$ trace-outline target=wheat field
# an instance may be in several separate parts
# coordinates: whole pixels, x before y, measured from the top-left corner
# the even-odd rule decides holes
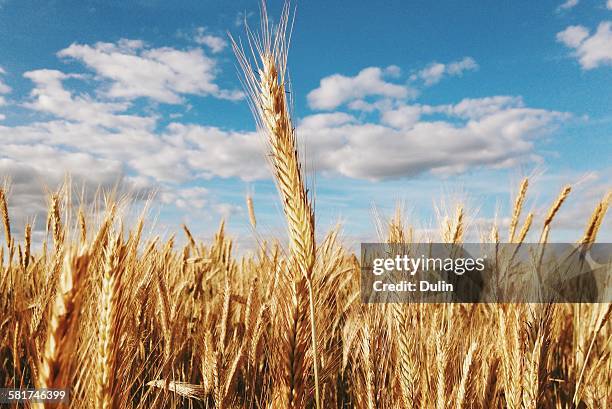
[[[612,407],[611,304],[362,304],[360,297],[360,268],[358,256],[344,246],[338,227],[316,240],[313,195],[308,191],[286,91],[289,8],[285,7],[279,25],[269,24],[264,9],[260,31],[247,33],[253,50],[245,50],[238,40],[233,43],[258,127],[266,137],[270,163],[286,219],[288,239],[261,241],[255,255],[236,257],[222,221],[213,242],[202,243],[185,227],[169,240],[146,236],[147,215],[128,226],[124,215],[129,203],[110,194],[102,197],[103,209],[73,203],[68,185],[50,195],[45,240],[38,251],[33,249],[31,224],[24,227],[23,240],[17,240],[9,211],[9,185],[0,188],[0,215],[4,229],[4,244],[0,251],[0,388],[69,388],[70,408],[598,408]],[[508,232],[494,227],[482,241],[522,243],[534,224],[534,213],[522,214],[530,180],[524,179],[515,198]],[[460,244],[466,236],[465,208],[458,206],[456,213],[446,218],[435,241]],[[393,244],[412,241],[412,228],[399,211],[385,223],[385,240]],[[607,194],[594,208],[579,242],[594,243],[611,199]],[[552,222],[571,191],[569,186],[562,190],[543,220],[540,242],[547,242]],[[247,201],[252,228],[257,229],[252,198]]]

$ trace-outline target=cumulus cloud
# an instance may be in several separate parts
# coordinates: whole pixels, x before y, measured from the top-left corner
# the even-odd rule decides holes
[[[605,65],[612,65],[612,22],[600,22],[595,33],[591,34],[589,30],[585,27],[580,25],[570,26],[558,33],[556,37],[558,41],[570,48],[574,49],[573,55],[577,58],[582,68],[588,70],[596,68]]]
[[[382,123],[392,127],[405,129],[410,128],[418,122],[421,116],[422,111],[422,107],[417,105],[405,105],[395,109],[386,111],[382,113],[381,119]]]
[[[463,59],[458,61],[452,62],[448,64],[446,70],[448,74],[452,76],[461,75],[464,71],[471,70],[476,70],[478,67],[478,65],[474,59],[470,57],[464,57]]]
[[[405,83],[397,83],[389,80],[394,79],[398,80],[402,73],[400,67],[392,65],[385,68],[377,67],[369,67],[362,70],[354,77],[337,74],[325,77],[320,82],[319,87],[311,91],[307,96],[308,103],[311,108],[321,110],[333,110],[345,104],[351,109],[367,112],[372,112],[378,110],[383,110],[390,106],[396,105],[398,101],[402,101],[417,97],[418,91]],[[439,82],[444,76],[461,76],[464,72],[478,69],[478,65],[472,57],[464,57],[463,59],[445,64],[434,62],[410,77],[411,81],[422,80],[424,85],[429,86]]]
[[[522,98],[514,96],[492,96],[494,97],[475,98],[477,99],[467,98],[454,105],[445,105],[441,107],[441,110],[451,115],[469,119],[478,119],[505,110],[513,108],[520,108],[524,106]]]
[[[268,178],[270,176],[265,161],[265,143],[259,134],[252,132],[236,132],[223,130],[216,127],[211,127],[189,124],[172,123],[168,127],[164,139],[170,142],[175,146],[185,149],[187,162],[196,173],[198,177],[211,178],[216,176],[225,178],[236,177],[246,181]]]
[[[224,219],[229,219],[232,215],[244,213],[244,208],[240,206],[234,204],[228,203],[218,203],[213,205],[213,209]]]
[[[129,103],[99,102],[86,95],[74,96],[62,86],[62,81],[75,76],[65,74],[59,71],[45,69],[26,72],[23,76],[34,82],[35,86],[31,92],[32,100],[24,105],[31,109],[52,114],[58,117],[80,122],[86,122],[92,125],[98,125],[110,128],[133,128],[152,127],[154,123],[153,119],[134,115],[117,114],[128,109]]]
[[[557,33],[557,40],[563,43],[567,46],[573,48],[577,48],[589,35],[588,29],[583,26],[578,25],[576,26],[568,26],[564,31]]]
[[[432,85],[440,81],[445,72],[446,68],[445,64],[439,63],[431,63],[429,66],[418,72],[418,77],[423,79],[426,85]]]
[[[97,42],[94,46],[75,43],[57,53],[60,57],[76,59],[95,71],[100,78],[111,81],[104,94],[108,97],[130,99],[145,97],[161,102],[176,104],[182,102],[181,94],[208,95],[223,99],[236,100],[243,98],[243,92],[236,90],[227,90],[220,88],[216,81],[217,61],[205,54],[202,49],[178,50],[170,47],[148,48],[142,41],[123,39],[116,43]]]
[[[340,122],[304,119],[298,130],[305,140],[311,156],[316,158],[318,170],[358,179],[378,180],[405,177],[426,172],[448,175],[479,167],[501,168],[540,159],[535,152],[535,144],[538,136],[544,134],[568,116],[564,113],[524,107],[520,98],[500,96],[482,99],[467,99],[453,105],[430,106],[422,105],[404,105],[381,113],[381,123],[360,122],[355,118],[344,117]],[[435,113],[447,116],[446,120],[428,120],[426,116]]]
[[[612,0],[607,0],[606,6],[608,10],[612,10]]]
[[[347,104],[347,107],[352,110],[366,112],[383,111],[388,110],[392,108],[402,101],[389,98],[383,98],[372,102],[368,102],[362,99],[354,100]]]
[[[431,86],[441,81],[444,76],[461,76],[464,72],[478,69],[478,65],[474,59],[470,57],[464,57],[463,59],[446,64],[435,62],[432,63],[412,76],[411,79],[414,80],[421,79],[426,86]]]
[[[198,27],[194,36],[194,41],[199,44],[204,45],[210,48],[213,53],[218,53],[224,50],[227,45],[227,42],[224,38],[207,33],[206,27]]]
[[[361,70],[356,76],[352,77],[336,74],[323,78],[320,82],[319,87],[312,91],[306,96],[310,107],[315,109],[326,110],[334,109],[347,102],[364,98],[370,96],[381,96],[393,98],[407,98],[414,92],[406,84],[397,84],[386,81],[385,77],[395,77],[399,74],[397,66],[392,66],[385,69],[378,67],[371,67]]]
[[[423,115],[440,114],[465,119],[478,119],[510,107],[520,107],[524,106],[522,98],[511,96],[494,96],[474,99],[470,98],[466,98],[455,104],[446,104],[437,106],[417,104],[408,105],[403,102],[384,100],[371,103],[366,103],[360,100],[350,105],[351,109],[367,112],[380,111],[381,123],[396,128],[407,129],[419,122]]]
[[[35,180],[47,177],[45,171],[50,168],[56,181],[66,172],[81,175],[95,184],[109,184],[123,175],[140,188],[162,187],[164,201],[171,201],[178,206],[198,208],[208,203],[205,191],[185,191],[184,185],[193,181],[218,177],[252,181],[271,177],[265,161],[265,143],[263,137],[253,132],[232,131],[209,126],[171,122],[159,130],[157,117],[127,114],[131,107],[130,103],[102,102],[66,89],[63,83],[69,76],[54,70],[37,70],[24,74],[35,83],[26,107],[50,115],[53,119],[12,127],[0,126],[0,137],[6,145],[0,156],[8,168],[21,169]],[[488,98],[465,99],[455,104],[437,106],[399,103],[377,105],[380,117],[378,121],[365,121],[345,112],[333,112],[310,115],[299,121],[297,130],[319,171],[351,178],[376,180],[406,177],[420,173],[453,174],[477,167],[503,167],[537,159],[535,152],[535,139],[565,117],[562,113],[526,107],[520,98],[508,96],[496,96]],[[428,116],[437,114],[435,121]]]
[[[314,114],[309,116],[305,118],[300,121],[300,126],[309,129],[313,129],[337,126],[346,125],[344,124],[355,122],[356,120],[353,116],[346,113],[340,112],[335,112],[333,113],[328,113]]]

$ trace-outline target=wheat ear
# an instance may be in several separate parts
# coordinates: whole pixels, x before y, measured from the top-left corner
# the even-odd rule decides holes
[[[406,407],[413,407],[416,403],[416,393],[419,377],[418,365],[414,357],[415,344],[413,339],[414,335],[412,324],[407,306],[399,302],[394,302],[392,310],[394,315],[394,319],[397,323],[396,330],[397,348],[396,363],[402,403]],[[405,229],[402,219],[402,207],[398,205],[395,213],[389,223],[389,229],[387,241],[391,244],[398,244],[405,243],[406,238]]]
[[[545,244],[547,241],[552,221],[571,191],[571,186],[567,185],[562,190],[557,198],[553,204],[550,208],[548,213],[544,221],[543,229],[540,238],[540,243]]]
[[[612,197],[612,192],[610,192],[599,202],[597,206],[593,212],[590,218],[581,241],[581,244],[590,244],[594,242],[597,236],[600,227],[607,212],[610,200]]]
[[[246,199],[246,203],[248,211],[248,215],[250,223],[253,229],[256,229],[257,222],[256,221],[256,217],[254,209],[253,199],[251,195],[247,193]]]
[[[8,260],[9,268],[12,264],[14,252],[14,242],[11,234],[10,219],[8,210],[8,206],[6,194],[6,188],[0,187],[0,215],[2,218],[3,223],[5,232],[5,237],[8,254]]]
[[[519,192],[515,200],[512,217],[510,224],[509,233],[509,237],[508,239],[510,243],[513,243],[520,216],[525,199],[527,191],[528,185],[528,178],[524,178],[520,185]]]
[[[70,343],[75,340],[71,330],[78,317],[78,304],[76,299],[81,280],[87,268],[89,261],[89,256],[83,247],[78,255],[69,253],[65,255],[63,267],[60,272],[56,295],[50,310],[46,337],[40,365],[38,369],[36,387],[41,388],[67,387],[60,382],[67,379],[61,377],[71,375],[66,370],[70,365],[70,357],[73,352]]]
[[[8,205],[5,190],[2,188],[0,188],[0,211],[2,218],[3,223],[5,232],[5,239],[8,248],[11,242],[11,231],[9,215],[8,210]]]
[[[32,228],[30,224],[26,224],[24,235],[25,244],[24,253],[23,267],[27,270],[29,263],[31,255],[31,246],[32,232]]]
[[[458,388],[456,402],[456,409],[462,409],[464,406],[464,402],[467,402],[466,398],[469,397],[469,387],[471,382],[473,382],[473,376],[474,368],[473,359],[474,353],[477,347],[477,342],[474,341],[469,348],[467,353],[464,359],[462,368],[461,377],[460,383]]]
[[[119,298],[119,273],[121,268],[123,256],[123,248],[119,234],[111,239],[104,248],[105,257],[100,298],[97,353],[96,406],[102,409],[112,408],[114,403],[113,390],[114,385],[115,347],[117,333]]]

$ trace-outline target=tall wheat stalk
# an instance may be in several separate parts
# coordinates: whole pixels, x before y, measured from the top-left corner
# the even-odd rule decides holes
[[[253,54],[258,60],[253,64],[246,55],[244,49],[232,39],[233,47],[244,74],[244,83],[250,97],[251,106],[259,127],[267,134],[272,167],[288,224],[292,261],[306,281],[308,291],[315,386],[316,407],[320,409],[319,366],[315,312],[315,305],[312,276],[316,250],[314,212],[308,192],[305,186],[301,162],[298,151],[295,131],[291,121],[285,81],[289,40],[287,33],[289,18],[289,3],[285,3],[281,17],[274,34],[268,21],[265,3],[261,3],[262,19],[260,36],[256,36],[249,31],[249,40]]]

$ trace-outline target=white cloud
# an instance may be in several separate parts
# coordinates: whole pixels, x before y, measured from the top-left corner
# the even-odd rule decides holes
[[[358,111],[369,112],[380,111],[381,117],[381,123],[397,128],[409,128],[420,120],[423,115],[442,114],[452,117],[456,117],[464,119],[478,119],[507,108],[524,106],[522,98],[510,96],[492,96],[494,97],[475,98],[477,99],[466,98],[454,105],[439,105],[435,106],[418,104],[408,105],[402,102],[385,100],[376,101],[372,103],[367,103],[360,100],[353,102],[349,107]]]
[[[82,152],[72,152],[55,147],[38,144],[3,144],[2,158],[9,161],[17,161],[49,179],[57,181],[62,179],[65,174],[69,173],[75,177],[85,179],[95,185],[104,185],[118,178],[121,172],[121,163],[117,160],[97,158],[90,154]]]
[[[346,113],[340,112],[335,112],[333,113],[328,113],[314,114],[307,117],[300,121],[300,127],[305,128],[317,129],[320,128],[331,127],[344,125],[350,123],[357,121],[353,116]]]
[[[373,102],[368,102],[362,99],[352,101],[347,105],[349,109],[359,111],[366,112],[383,111],[391,109],[398,104],[398,100],[388,98],[384,98]]]
[[[421,116],[422,108],[417,105],[410,106],[406,105],[393,110],[386,111],[382,113],[381,120],[382,123],[396,128],[408,129],[415,125],[419,120]]]
[[[213,127],[175,123],[171,123],[162,136],[165,142],[183,152],[185,161],[195,176],[204,178],[219,177],[227,178],[236,177],[247,181],[268,178],[270,174],[265,162],[265,142],[261,136],[253,132],[232,132]]]
[[[163,191],[160,195],[161,202],[165,204],[175,204],[179,209],[186,210],[192,210],[203,209],[208,204],[209,198],[209,192],[206,188],[200,187],[178,189],[171,191]]]
[[[97,43],[92,46],[88,45],[73,44],[57,54],[61,57],[69,57],[81,61],[96,72],[100,78],[111,80],[110,87],[104,92],[108,97],[132,99],[144,96],[160,102],[176,104],[182,102],[181,94],[210,95],[218,98],[234,100],[241,99],[243,95],[242,91],[221,89],[216,83],[216,60],[204,54],[202,49],[197,48],[184,51],[168,47],[156,48],[147,48],[144,43],[138,40],[123,40],[116,43]]]
[[[474,99],[468,98],[462,100],[458,104],[443,106],[441,109],[451,115],[455,115],[459,117],[470,119],[477,119],[494,114],[503,110],[514,108],[520,108],[524,106],[522,98],[510,96],[495,96],[491,97],[487,97]]]
[[[17,146],[1,153],[0,157],[26,165],[34,156],[40,168],[53,167],[59,174],[81,167],[81,172],[90,171],[86,161],[98,162],[96,169],[106,169],[106,179],[126,175],[144,186],[163,185],[168,189],[197,179],[217,177],[241,179],[247,181],[270,178],[264,152],[264,138],[256,133],[230,131],[208,126],[174,122],[157,131],[157,118],[126,114],[131,104],[96,101],[86,95],[76,95],[65,88],[62,82],[68,75],[54,70],[37,70],[24,74],[36,84],[27,107],[54,116],[51,120],[13,127],[0,127],[0,138],[5,144]],[[564,117],[561,113],[525,107],[520,97],[497,96],[480,99],[465,99],[456,104],[432,106],[397,103],[379,104],[380,123],[363,121],[341,111],[308,116],[299,121],[298,133],[308,147],[309,157],[320,171],[361,179],[382,179],[409,176],[421,172],[456,173],[474,167],[501,167],[535,159],[534,138]],[[441,119],[431,120],[427,117],[433,114],[441,115]],[[48,148],[32,152],[32,145]]]
[[[474,59],[470,57],[464,57],[462,60],[450,63],[447,67],[447,73],[452,76],[458,75],[462,75],[463,72],[469,70],[476,70],[478,67],[478,65]]]
[[[586,70],[593,69],[605,65],[612,65],[612,22],[607,21],[600,23],[595,33],[591,35],[586,27],[582,26],[570,26],[557,34],[557,40],[570,48],[574,48],[574,54],[577,58],[582,68]]]
[[[574,48],[578,47],[589,35],[589,32],[587,28],[583,26],[578,25],[576,26],[568,26],[564,31],[557,33],[557,40],[565,44],[566,46]]]
[[[606,5],[608,10],[612,10],[612,0],[608,0]]]
[[[431,63],[425,68],[421,70],[410,78],[413,80],[419,79],[423,80],[424,84],[428,86],[438,83],[445,75],[452,76],[461,76],[466,71],[470,71],[478,69],[478,65],[474,59],[470,57],[464,57],[463,59],[446,64],[435,62]]]
[[[421,79],[423,79],[426,85],[432,85],[440,81],[445,72],[446,67],[445,64],[439,63],[432,63],[427,67],[420,71],[418,75]]]
[[[457,104],[436,106],[404,105],[388,111],[381,112],[381,123],[359,122],[354,119],[333,123],[305,118],[298,130],[307,145],[307,149],[320,171],[353,178],[375,180],[404,177],[426,172],[437,174],[453,174],[480,167],[501,168],[523,163],[542,160],[535,153],[535,140],[568,116],[558,112],[524,107],[520,98],[500,96],[481,99],[466,99]],[[448,116],[443,120],[428,120],[423,117],[434,113]],[[452,118],[464,119],[463,124]]]
[[[31,92],[32,100],[24,105],[31,109],[52,114],[60,118],[111,128],[145,128],[154,126],[154,119],[133,115],[116,114],[125,110],[130,106],[126,103],[97,102],[87,95],[75,97],[63,87],[62,81],[75,76],[65,74],[59,71],[45,69],[27,72],[23,75],[34,82],[35,86]]]
[[[387,75],[393,77],[398,75],[398,71],[396,66],[392,66],[387,69],[382,69],[378,67],[372,67],[366,68],[361,71],[354,77],[350,77],[339,74],[335,74],[324,78],[320,81],[319,87],[312,91],[307,96],[308,102],[310,107],[315,109],[328,110],[333,109],[345,103],[371,96],[381,96],[393,98],[408,98],[413,92],[407,85],[388,82],[383,78]]]
[[[314,109],[325,110],[332,110],[346,103],[350,109],[368,112],[372,112],[376,110],[385,110],[401,101],[416,97],[418,92],[405,83],[394,83],[387,79],[398,79],[401,75],[401,70],[398,66],[392,65],[385,68],[375,67],[369,67],[362,70],[355,76],[351,77],[340,74],[336,74],[325,77],[320,81],[319,87],[311,91],[307,96],[309,106]],[[420,79],[428,86],[437,83],[445,76],[461,76],[466,71],[478,69],[478,65],[472,57],[464,57],[463,59],[446,64],[438,63],[433,63],[409,78],[414,81]],[[373,102],[367,101],[373,97],[379,98]]]
[[[196,33],[194,37],[194,41],[199,44],[204,45],[210,48],[213,53],[218,53],[222,51],[227,45],[227,41],[220,37],[210,34],[206,33],[206,27],[199,27],[196,29]]]
[[[562,10],[568,10],[573,8],[578,5],[579,1],[580,0],[566,0],[565,2],[558,6],[557,10],[558,12]]]
[[[244,209],[240,206],[234,204],[228,203],[218,203],[213,206],[213,208],[222,218],[227,220],[233,215],[237,214],[244,213]]]

